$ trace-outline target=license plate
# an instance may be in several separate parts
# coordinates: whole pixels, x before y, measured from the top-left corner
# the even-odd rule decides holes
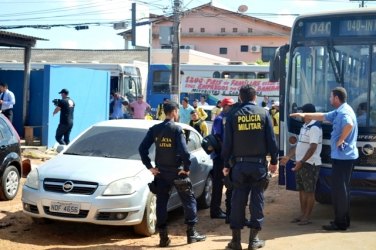
[[[69,214],[79,214],[80,206],[81,205],[73,203],[55,202],[51,202],[50,208],[50,212],[64,213]]]

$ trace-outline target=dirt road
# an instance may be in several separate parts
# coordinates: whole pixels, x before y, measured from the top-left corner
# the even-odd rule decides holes
[[[321,229],[321,225],[327,224],[332,217],[332,209],[330,205],[316,204],[312,224],[301,226],[289,222],[297,214],[299,204],[297,193],[285,190],[276,184],[278,178],[274,177],[272,182],[266,193],[266,202],[265,211],[266,219],[264,228],[260,235],[261,238],[267,240],[264,250],[271,249],[322,250],[329,249],[333,250],[376,249],[376,197],[372,198],[354,200],[352,204],[352,228],[346,232],[326,232]],[[8,202],[0,202],[0,224],[10,226],[0,227],[0,249],[87,249],[155,249],[158,243],[158,235],[153,235],[152,237],[144,238],[134,234],[131,227],[114,227],[72,223],[56,222],[48,224],[36,224],[27,216],[22,213],[21,191],[15,200]],[[186,246],[185,227],[181,225],[183,219],[182,210],[178,209],[169,214],[169,227],[172,243],[168,249],[224,249],[230,239],[231,232],[228,225],[224,224],[223,220],[216,220],[210,219],[208,210],[199,210],[199,217],[198,230],[208,236],[207,241]],[[248,229],[243,229],[242,234],[243,248],[247,249]]]

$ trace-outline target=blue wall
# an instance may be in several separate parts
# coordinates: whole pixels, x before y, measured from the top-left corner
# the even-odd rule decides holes
[[[66,88],[70,91],[69,96],[75,101],[74,124],[71,135],[71,139],[75,138],[80,133],[94,123],[108,119],[109,114],[110,78],[110,73],[111,72],[79,68],[72,68],[56,66],[51,66],[47,65],[45,68],[45,82],[49,82],[48,100],[47,98],[43,106],[49,107],[48,113],[44,112],[44,120],[48,120],[48,140],[47,144],[49,148],[56,143],[55,138],[55,134],[59,121],[59,114],[52,116],[55,107],[52,103],[52,99],[61,98],[59,93],[62,88]]]
[[[23,88],[23,71],[0,71],[0,81],[8,84],[8,89],[14,93],[16,101],[16,103],[13,108],[13,124],[17,131],[22,137],[23,133],[22,116]]]
[[[30,92],[29,115],[25,125],[38,126],[42,126],[42,144],[52,148],[56,143],[55,138],[55,134],[59,121],[59,113],[54,116],[52,115],[55,108],[52,102],[53,99],[61,98],[61,95],[57,93],[63,88],[67,88],[70,92],[70,96],[75,102],[74,124],[71,135],[71,139],[75,138],[81,132],[91,125],[99,121],[107,120],[109,116],[110,76],[110,72],[105,71],[77,68],[46,65],[44,70],[35,71],[31,71],[30,84]],[[13,123],[20,136],[23,137],[24,131],[22,122],[23,90],[23,71],[4,71],[0,70],[0,81],[4,81],[9,85],[9,89],[16,95],[16,104],[14,108],[14,118]],[[40,131],[35,129],[35,135],[39,136]]]

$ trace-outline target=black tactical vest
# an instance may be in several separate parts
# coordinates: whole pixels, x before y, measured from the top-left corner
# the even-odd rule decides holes
[[[233,136],[233,147],[234,145],[233,154],[234,157],[261,157],[265,156],[267,151],[266,146],[265,124],[266,122],[266,112],[264,108],[251,104],[245,104],[240,107],[232,116],[232,124],[234,133]]]
[[[180,165],[179,158],[177,155],[177,142],[176,140],[180,139],[180,138],[177,132],[179,128],[175,124],[167,123],[162,123],[155,126],[153,130],[154,142],[156,147],[156,151],[155,162],[157,167],[176,167]]]

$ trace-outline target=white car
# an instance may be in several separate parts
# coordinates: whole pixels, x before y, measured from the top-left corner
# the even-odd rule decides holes
[[[135,232],[142,235],[149,236],[155,233],[156,215],[156,197],[150,191],[147,184],[153,180],[152,174],[142,163],[138,151],[139,146],[149,128],[161,121],[139,120],[124,119],[126,120],[113,120],[101,122],[92,126],[80,135],[60,152],[57,156],[36,168],[28,176],[22,192],[23,211],[37,220],[46,219],[80,222],[108,225],[133,225]],[[190,126],[183,124],[178,124],[188,131],[187,146],[191,154],[192,163],[190,177],[200,208],[206,208],[210,206],[212,186],[212,162],[210,158],[201,147],[202,137]],[[169,211],[181,205],[177,193],[173,190],[168,206]],[[149,154],[154,160],[154,144]]]

